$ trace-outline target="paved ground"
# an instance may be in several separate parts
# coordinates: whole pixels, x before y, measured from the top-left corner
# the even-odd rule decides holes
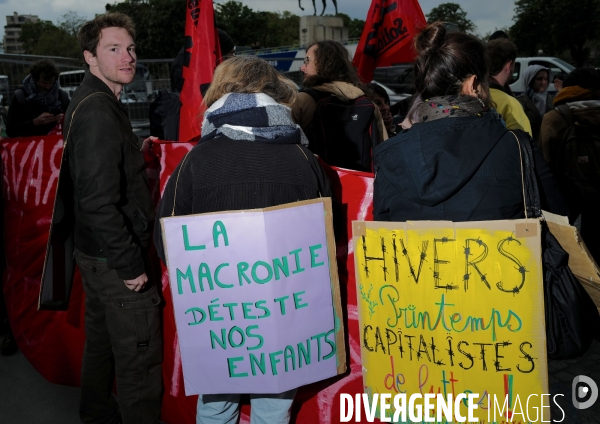
[[[74,424],[80,422],[77,414],[79,389],[51,384],[46,381],[35,371],[22,354],[19,352],[9,357],[0,356],[0,424]],[[571,398],[571,383],[576,375],[585,375],[593,379],[600,387],[600,342],[595,342],[584,357],[574,360],[549,362],[549,373],[550,393],[555,394],[562,394],[566,396],[557,398],[559,405],[565,412],[564,424],[600,424],[600,398],[592,408],[585,410],[574,409]],[[553,419],[559,421],[564,414],[557,408],[553,408]],[[299,424],[313,424],[311,423],[295,423]]]

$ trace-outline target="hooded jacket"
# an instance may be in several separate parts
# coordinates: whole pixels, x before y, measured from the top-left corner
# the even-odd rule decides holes
[[[519,148],[515,136],[505,128],[499,116],[489,113],[481,117],[448,118],[417,124],[375,148],[376,173],[374,187],[374,219],[387,221],[432,220],[469,221],[485,220],[524,218],[523,190]],[[543,207],[556,213],[566,213],[566,207],[538,150],[535,164],[540,180],[540,193]],[[538,167],[538,162],[542,162],[542,168]]]
[[[532,136],[534,140],[538,140],[543,117],[540,113],[533,100],[533,91],[530,87],[530,83],[538,72],[545,69],[548,73],[549,81],[552,81],[552,74],[550,69],[539,65],[532,65],[523,70],[523,76],[526,88],[525,92],[517,97],[517,100],[521,103],[530,123],[532,132]],[[553,109],[553,97],[547,92],[548,88],[546,88],[546,100],[545,113]]]

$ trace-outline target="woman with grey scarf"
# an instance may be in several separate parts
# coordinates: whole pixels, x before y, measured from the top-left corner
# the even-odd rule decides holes
[[[526,92],[517,97],[522,105],[531,125],[534,140],[537,140],[539,135],[543,117],[547,112],[553,109],[553,97],[548,92],[549,83],[552,77],[550,69],[539,65],[531,65],[523,71],[524,81],[527,87]]]
[[[159,256],[165,260],[160,217],[269,207],[297,201],[332,196],[331,185],[315,156],[307,149],[308,141],[300,127],[292,121],[290,108],[297,96],[296,88],[264,60],[251,56],[236,56],[223,62],[217,67],[210,87],[203,98],[204,106],[201,139],[184,158],[167,183],[158,209],[155,227],[155,243]],[[258,393],[250,393],[251,423],[287,424],[290,420],[292,406],[296,393],[296,388],[279,393],[264,393],[258,380],[254,380]],[[238,422],[240,394],[203,394],[198,397],[196,424],[224,424]],[[199,354],[198,361],[204,360]],[[213,365],[223,367],[222,363]]]

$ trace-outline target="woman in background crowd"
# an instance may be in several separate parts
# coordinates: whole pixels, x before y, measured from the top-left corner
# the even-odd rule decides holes
[[[295,87],[264,60],[250,56],[237,56],[225,61],[216,68],[213,80],[204,98],[205,107],[201,140],[188,154],[169,179],[158,210],[155,232],[155,242],[160,258],[165,259],[159,218],[175,215],[184,215],[268,207],[302,200],[331,196],[331,186],[316,158],[306,147],[308,141],[298,125],[292,121],[290,107],[297,95]],[[288,424],[296,389],[279,394],[251,394],[251,422],[259,424]],[[238,421],[240,394],[199,395],[197,410],[197,424],[234,423]]]
[[[540,65],[531,65],[523,71],[523,76],[526,87],[526,91],[517,98],[522,105],[531,125],[533,140],[538,140],[543,116],[552,109],[553,97],[548,92],[549,83],[551,79],[551,70]]]
[[[390,108],[390,100],[388,94],[381,86],[376,83],[367,84],[365,93],[370,100],[377,106],[381,114],[388,136],[390,137],[396,134],[396,127]]]
[[[376,220],[402,221],[413,220],[441,220],[464,221],[524,218],[524,206],[520,151],[516,136],[506,129],[500,116],[491,109],[488,85],[488,60],[485,47],[473,36],[458,32],[447,34],[442,23],[434,23],[425,28],[414,40],[418,56],[415,63],[416,88],[423,101],[415,104],[409,116],[412,124],[410,129],[399,134],[374,149],[374,157],[377,165],[374,189],[374,216]],[[565,209],[548,169],[538,150],[536,160],[542,183],[540,188],[542,199],[549,201],[546,207],[558,213],[564,213]]]

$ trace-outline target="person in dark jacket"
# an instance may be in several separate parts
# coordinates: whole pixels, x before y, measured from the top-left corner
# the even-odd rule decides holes
[[[174,59],[170,69],[171,91],[164,89],[159,90],[157,97],[151,104],[149,110],[150,132],[151,136],[156,137],[161,140],[178,141],[179,137],[180,110],[181,106],[180,95],[184,85],[183,70],[185,55],[185,48],[182,48]],[[219,44],[221,51],[221,60],[227,60],[235,55],[235,46],[233,41],[228,34],[220,29],[218,29]],[[203,85],[201,88],[202,95],[206,91]]]
[[[47,135],[58,123],[62,122],[66,110],[69,104],[69,97],[67,93],[60,89],[58,81],[59,72],[54,62],[48,59],[44,59],[34,63],[30,69],[30,74],[23,81],[23,86],[14,93],[8,110],[6,128],[7,136],[12,137],[25,137]]]
[[[531,125],[533,139],[538,140],[540,132],[543,116],[553,108],[553,96],[548,93],[548,88],[552,77],[550,69],[539,65],[529,65],[523,72],[524,81],[526,88],[526,92],[521,94],[517,98],[522,105]]]
[[[574,134],[573,129],[577,128],[579,132],[588,135],[587,139],[579,135],[579,140],[587,140],[589,146],[596,145],[600,131],[600,72],[593,68],[577,68],[564,78],[564,88],[554,97],[554,109],[545,115],[542,124],[539,142],[545,159],[556,176],[569,209],[569,218],[572,225],[580,216],[580,233],[594,259],[600,264],[600,222],[597,217],[600,206],[600,190],[598,178],[600,167],[597,147],[583,153],[572,145],[568,150],[565,137]],[[573,170],[573,162],[577,162],[578,167]],[[579,143],[580,150],[584,143]]]
[[[213,81],[204,98],[207,109],[204,115],[201,140],[182,161],[167,183],[158,211],[157,218],[179,215],[185,215],[221,211],[261,208],[332,195],[330,183],[314,155],[307,148],[308,141],[299,126],[292,121],[289,107],[297,96],[295,87],[264,60],[250,56],[238,56],[225,61],[216,68]],[[289,422],[291,409],[296,389],[279,394],[267,395],[251,394],[252,421],[277,424]],[[240,395],[199,395],[196,423],[229,423],[238,421]],[[160,257],[165,258],[159,219],[155,224],[155,244]]]
[[[65,120],[65,139],[69,168],[74,188],[75,220],[75,257],[81,274],[85,294],[85,325],[86,341],[82,364],[80,416],[83,423],[139,423],[158,424],[161,410],[162,380],[162,338],[159,307],[160,297],[158,290],[160,283],[153,275],[147,254],[153,226],[153,208],[139,140],[132,130],[125,105],[118,101],[124,85],[133,82],[136,68],[133,20],[120,12],[98,16],[81,27],[78,37],[88,69],[82,83],[75,92]],[[119,401],[118,405],[112,393],[113,371],[115,375]]]
[[[374,216],[376,220],[400,221],[415,220],[441,220],[464,221],[510,219],[524,218],[524,201],[519,147],[515,135],[506,129],[499,115],[491,110],[488,86],[488,60],[485,47],[473,36],[458,32],[447,34],[443,25],[436,23],[428,26],[416,37],[415,46],[419,55],[415,63],[417,89],[424,101],[414,106],[412,127],[376,147],[374,153],[377,166],[374,187]],[[564,203],[538,149],[535,164],[542,183],[540,188],[546,209],[558,213],[566,212]]]

